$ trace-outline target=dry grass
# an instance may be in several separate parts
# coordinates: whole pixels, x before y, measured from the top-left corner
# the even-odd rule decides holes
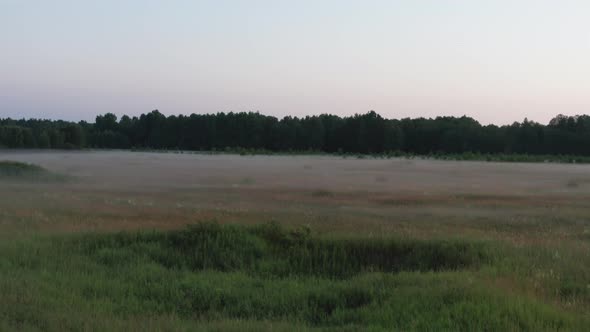
[[[0,188],[0,229],[3,234],[37,232],[61,232],[93,230],[108,231],[147,228],[170,229],[199,221],[215,219],[220,222],[257,223],[273,220],[292,225],[308,224],[318,231],[325,232],[374,234],[393,233],[424,238],[448,235],[498,239],[521,242],[558,241],[565,239],[581,240],[580,234],[588,227],[582,221],[590,212],[590,192],[579,186],[575,191],[564,189],[563,183],[573,178],[581,179],[590,166],[570,165],[503,164],[468,162],[463,163],[415,160],[410,163],[404,160],[363,160],[320,157],[254,157],[195,155],[175,155],[140,153],[22,153],[3,153],[2,158],[37,163],[53,171],[75,176],[79,181],[71,183],[47,184],[7,184]]]

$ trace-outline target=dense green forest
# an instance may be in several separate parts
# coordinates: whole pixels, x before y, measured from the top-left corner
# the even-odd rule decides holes
[[[546,125],[526,120],[503,126],[482,125],[470,117],[439,117],[432,119],[421,118],[385,119],[373,111],[348,117],[342,117],[325,114],[300,118],[287,116],[281,119],[252,112],[179,115],[166,116],[156,110],[138,117],[123,116],[119,119],[112,113],[97,116],[95,123],[42,120],[32,119],[26,120],[0,119],[0,146],[10,148],[132,148],[202,150],[219,150],[240,148],[273,151],[318,151],[332,153],[381,153],[395,151],[417,154],[444,153],[527,154],[535,155],[550,154],[590,155],[590,115],[570,116],[558,115]]]

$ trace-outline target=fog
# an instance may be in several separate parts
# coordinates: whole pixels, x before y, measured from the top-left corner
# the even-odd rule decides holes
[[[74,186],[92,190],[154,191],[179,189],[232,188],[246,187],[254,189],[287,189],[344,191],[401,192],[415,191],[426,193],[435,192],[523,194],[559,193],[574,190],[566,184],[576,181],[583,185],[589,178],[590,165],[506,163],[440,161],[419,159],[361,159],[330,156],[249,156],[182,153],[153,153],[117,151],[107,152],[88,151],[80,152],[45,151],[0,151],[0,160],[11,160],[37,164],[57,173],[72,176],[74,180],[61,186]],[[576,190],[583,190],[583,186],[576,186]]]

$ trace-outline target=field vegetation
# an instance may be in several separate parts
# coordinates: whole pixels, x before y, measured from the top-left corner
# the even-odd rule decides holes
[[[375,158],[362,159],[319,156],[249,156],[135,153],[123,152],[16,152],[3,155],[2,159],[18,160],[14,167],[67,175],[73,181],[0,181],[0,330],[47,331],[87,330],[284,331],[301,330],[500,331],[584,331],[590,327],[590,263],[589,184],[586,165],[489,163]]]
[[[581,330],[590,323],[584,312],[562,308],[527,295],[526,288],[519,290],[506,289],[496,281],[509,277],[526,278],[526,269],[553,267],[555,258],[544,250],[535,256],[525,250],[468,240],[416,240],[388,238],[337,237],[316,237],[305,228],[286,230],[274,223],[250,227],[202,223],[180,230],[77,235],[66,237],[37,238],[3,244],[2,277],[0,284],[4,307],[1,319],[6,329],[33,330],[122,329],[127,326],[139,327],[143,318],[155,321],[157,326],[168,329],[188,329],[193,323],[203,328],[238,329],[243,326],[270,330],[274,324],[295,329],[454,330],[548,330]],[[548,290],[557,286],[556,300],[587,303],[590,292],[573,275],[565,280],[545,281],[541,288]]]

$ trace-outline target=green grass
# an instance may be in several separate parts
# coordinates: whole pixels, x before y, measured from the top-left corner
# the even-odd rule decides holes
[[[53,173],[40,166],[31,164],[13,161],[0,161],[0,181],[30,181],[39,182],[62,181],[66,180],[68,178],[62,175]]]
[[[512,273],[523,279],[535,269],[567,267],[569,259],[567,251],[561,254],[564,263],[554,262],[555,252],[510,248],[494,243],[460,240],[426,240],[316,236],[306,228],[287,230],[273,223],[250,227],[204,223],[173,232],[150,231],[110,234],[90,234],[27,238],[0,243],[0,330],[62,331],[67,330],[314,330],[395,330],[412,331],[443,330],[534,331],[583,330],[589,326],[588,318],[574,310],[567,311],[546,301],[489,284],[488,279]],[[582,301],[588,300],[589,294],[579,286],[587,279],[587,271],[573,269],[571,280],[545,286],[564,287],[564,296],[575,296]]]

